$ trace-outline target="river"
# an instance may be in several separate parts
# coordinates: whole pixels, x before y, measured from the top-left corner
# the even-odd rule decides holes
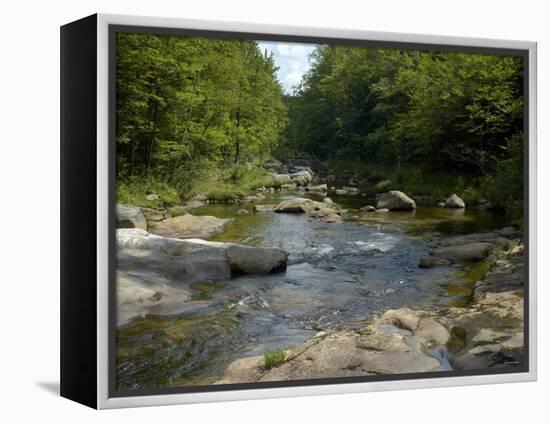
[[[472,285],[482,270],[478,265],[465,265],[427,269],[418,268],[419,258],[427,252],[437,238],[502,228],[506,223],[501,216],[485,211],[473,209],[461,210],[419,206],[414,212],[359,213],[359,207],[376,202],[372,198],[357,196],[331,196],[332,200],[351,212],[341,224],[329,224],[297,214],[269,213],[254,213],[252,204],[210,204],[192,210],[192,214],[234,218],[221,233],[210,240],[282,248],[290,254],[287,272],[264,276],[243,276],[220,282],[194,284],[192,299],[208,305],[193,311],[171,316],[148,316],[137,318],[119,329],[117,335],[117,388],[122,389],[137,389],[210,384],[219,379],[228,364],[238,358],[262,354],[267,351],[297,346],[318,331],[330,329],[359,327],[374,314],[392,308],[407,307],[429,309],[464,303],[470,294]],[[277,193],[268,196],[262,204],[275,204],[297,196],[291,193]],[[238,209],[246,209],[250,214],[238,215]],[[308,197],[319,200],[314,194]]]

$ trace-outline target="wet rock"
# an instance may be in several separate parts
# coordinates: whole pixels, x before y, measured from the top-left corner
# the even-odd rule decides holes
[[[336,195],[346,195],[348,194],[347,190],[341,189],[336,189],[335,192]]]
[[[313,201],[309,199],[301,198],[296,198],[298,199],[285,200],[278,204],[274,209],[275,212],[282,213],[306,213],[312,206]]]
[[[453,262],[452,260],[445,258],[430,256],[423,256],[420,258],[419,267],[422,268],[430,268],[434,267],[451,265]]]
[[[471,262],[480,261],[488,257],[494,246],[493,244],[486,242],[474,242],[472,243],[436,248],[429,253],[434,256],[449,259],[455,261],[462,261]]]
[[[377,209],[383,209],[385,208],[393,211],[402,210],[412,210],[416,208],[416,204],[414,200],[413,200],[401,191],[390,191],[386,193],[381,195],[377,203]]]
[[[374,210],[376,211],[374,212],[381,213],[385,213],[391,211],[387,208],[379,208]]]
[[[153,225],[151,229],[151,233],[165,237],[182,239],[191,238],[209,238],[215,234],[223,231],[224,227],[232,219],[222,219],[212,216],[196,216],[189,214],[166,219]]]
[[[323,203],[331,205],[334,204],[333,200],[331,198],[327,197],[323,199]]]
[[[450,208],[465,208],[465,202],[458,195],[454,194],[453,194],[447,198],[445,202],[445,207]]]
[[[140,208],[135,206],[123,204],[117,204],[116,206],[117,228],[132,228],[147,229],[147,223],[145,218]]]
[[[248,210],[244,209],[239,209],[236,213],[236,214],[241,215],[245,215],[249,214]]]
[[[225,249],[231,270],[238,273],[253,274],[274,273],[284,271],[287,265],[287,254],[282,250],[274,248],[266,248],[252,247],[234,244],[230,244]]]
[[[376,210],[376,208],[375,207],[371,205],[368,205],[361,208],[360,211],[367,212],[375,212]]]

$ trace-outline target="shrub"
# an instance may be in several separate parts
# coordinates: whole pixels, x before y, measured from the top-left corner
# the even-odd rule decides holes
[[[130,204],[142,207],[161,208],[168,206],[179,204],[181,202],[180,197],[175,188],[164,182],[154,180],[146,181],[142,181],[135,179],[127,181],[117,181],[117,202],[126,204]],[[147,195],[152,194],[157,194],[158,198],[151,200],[147,199]]]
[[[230,200],[235,200],[246,196],[246,193],[241,190],[234,187],[221,187],[219,188],[215,188],[209,191],[206,195],[208,200],[215,201],[224,202]]]
[[[282,349],[277,349],[277,350],[265,352],[264,355],[264,365],[266,369],[269,369],[280,365],[285,362],[286,356],[286,352]]]

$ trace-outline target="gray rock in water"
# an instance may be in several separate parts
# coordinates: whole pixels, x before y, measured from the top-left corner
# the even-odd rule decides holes
[[[190,214],[186,214],[181,216],[170,218],[157,223],[151,228],[151,233],[165,237],[182,239],[191,238],[208,238],[217,233],[222,232],[224,227],[232,219],[222,219],[212,216],[195,216]]]
[[[458,195],[454,194],[453,194],[447,198],[445,202],[445,207],[450,208],[465,208],[465,202]]]
[[[424,268],[430,268],[440,266],[445,266],[450,265],[454,262],[452,260],[445,258],[438,257],[432,256],[426,255],[428,256],[422,256],[420,259],[419,266],[417,267]]]
[[[248,210],[244,209],[239,209],[236,213],[236,214],[241,215],[245,215],[249,214]]]
[[[331,205],[334,204],[333,200],[331,198],[327,197],[323,199],[323,203]]]
[[[336,189],[335,192],[336,195],[346,195],[348,194],[347,190],[341,189]]]
[[[437,248],[431,251],[432,255],[449,259],[454,260],[471,262],[480,261],[486,258],[494,247],[493,244],[486,242],[474,242],[460,245]]]
[[[283,250],[272,248],[266,248],[252,247],[233,244],[226,247],[226,252],[231,270],[238,273],[253,274],[273,273],[285,271],[287,263],[287,255]]]
[[[319,184],[321,185],[312,186],[314,185],[308,186],[305,187],[306,191],[317,192],[327,192],[327,185],[325,184]]]
[[[390,191],[386,193],[381,195],[377,203],[376,209],[383,209],[385,208],[393,211],[400,210],[412,210],[416,208],[416,202],[401,191]]]
[[[274,209],[275,212],[282,213],[306,213],[310,208],[313,201],[309,199],[301,198],[297,198],[295,199],[285,200],[278,204]]]
[[[145,218],[140,208],[135,206],[123,204],[117,204],[116,207],[117,224],[117,228],[137,228],[147,230],[147,223]]]
[[[376,210],[376,208],[375,207],[371,205],[368,205],[361,208],[360,211],[369,212],[375,212]]]

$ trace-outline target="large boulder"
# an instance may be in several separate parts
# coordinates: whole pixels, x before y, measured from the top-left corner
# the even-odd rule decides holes
[[[116,208],[117,228],[132,228],[147,229],[147,223],[145,218],[140,208],[135,206],[124,204],[117,204]]]
[[[313,177],[312,173],[308,170],[304,170],[293,173],[289,175],[291,179],[295,182],[299,179],[304,180],[307,184],[311,182],[313,178]]]
[[[154,234],[166,237],[183,239],[190,238],[209,238],[215,234],[223,231],[224,227],[232,219],[223,219],[212,216],[197,216],[189,214],[166,219],[153,225],[150,231]]]
[[[416,208],[416,202],[401,191],[390,191],[386,193],[381,195],[377,203],[376,209],[388,209],[393,211],[400,210],[412,210]]]
[[[179,313],[201,305],[191,301],[191,284],[226,280],[237,274],[262,274],[282,271],[286,268],[287,256],[284,251],[272,248],[251,247],[237,244],[205,241],[200,239],[184,239],[168,238],[152,234],[142,229],[118,229],[116,234],[117,240],[117,297],[119,317],[118,324],[122,324],[132,317],[148,313],[165,314]]]
[[[254,274],[274,273],[286,270],[288,256],[283,250],[272,248],[262,248],[246,246],[236,244],[232,244],[226,247],[226,252],[231,270],[237,273]]]
[[[453,194],[447,198],[445,202],[445,207],[450,208],[465,208],[465,204],[464,200],[457,195]]]

